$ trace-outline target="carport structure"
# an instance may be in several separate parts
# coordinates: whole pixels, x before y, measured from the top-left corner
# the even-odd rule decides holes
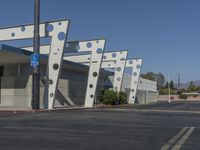
[[[101,67],[102,68],[114,68],[114,73],[113,90],[117,92],[120,92],[125,68],[132,68],[132,72],[131,81],[130,91],[128,101],[129,104],[134,104],[135,102],[138,84],[142,63],[142,59],[128,59],[127,61],[128,51],[126,50],[117,50],[119,51],[115,51],[103,52],[103,57],[101,52],[99,52],[95,55],[99,55],[99,57],[102,57]],[[93,64],[98,61],[90,54],[80,53],[75,51],[86,49],[85,50],[86,52],[87,47],[84,46],[90,43],[91,43],[98,40],[88,40],[83,42],[87,44],[84,44],[81,42],[83,41],[67,42],[67,46],[65,49],[64,60],[72,61],[78,63],[84,64],[89,66],[89,72],[93,72],[98,71],[100,70],[99,65],[94,65],[96,70],[93,69],[92,64]],[[92,107],[94,102],[95,97],[91,96],[91,95],[95,95],[98,82],[98,77],[95,81],[94,79],[93,82],[94,83],[88,82],[87,87],[87,92],[85,93],[90,93],[90,95],[86,94],[85,101],[85,107]],[[44,54],[48,54],[49,45],[44,45],[46,46],[41,46],[41,50]],[[32,51],[33,47],[27,47],[23,48]],[[89,74],[88,79],[90,79],[91,78]]]
[[[124,50],[119,51],[105,52],[104,51],[103,58],[101,68],[114,68],[114,73],[113,90],[120,93],[122,84],[125,68],[131,68],[132,70],[131,77],[130,92],[128,98],[128,103],[130,104],[134,104],[136,99],[136,96],[141,69],[143,59],[139,58],[135,59],[128,59],[127,61],[128,51]],[[66,60],[68,60],[81,63],[88,65],[89,65],[89,60],[90,56],[86,54],[82,54],[84,55],[66,56],[63,58]]]
[[[100,72],[101,68],[115,68],[113,90],[118,92],[121,90],[121,86],[125,67],[132,67],[134,71],[132,71],[131,90],[129,97],[129,103],[134,103],[135,96],[137,89],[138,82],[142,60],[127,60],[128,51],[116,51],[108,52],[104,53],[105,45],[105,39],[98,39],[92,40],[78,41],[66,42],[69,25],[69,20],[56,20],[58,21],[45,22],[40,24],[40,37],[51,37],[51,41],[49,45],[41,45],[40,48],[41,54],[41,64],[43,56],[47,59],[47,54],[48,56],[47,71],[45,80],[44,99],[45,105],[43,106],[47,109],[52,109],[54,106],[55,97],[57,93],[59,79],[63,64],[63,60],[73,61],[71,62],[80,63],[89,66],[89,70],[86,89],[85,102],[84,107],[92,107],[94,103],[94,100]],[[14,40],[33,39],[33,25],[21,25],[18,26],[0,29],[0,41]],[[33,51],[33,46],[27,47],[22,47],[24,53],[28,52]],[[26,63],[30,59],[26,58]]]
[[[0,89],[0,106],[9,107],[17,106],[15,107],[18,108],[24,109],[23,108],[31,109],[31,101],[32,89],[31,76],[30,76],[32,72],[30,65],[30,57],[33,53],[25,50],[10,46],[3,44],[1,45],[0,46],[0,75],[1,73],[0,82],[1,80]],[[68,70],[69,73],[73,71],[75,71],[80,74],[87,74],[88,69],[89,67],[78,63],[70,62],[72,61],[63,60],[62,67],[62,71]],[[46,78],[46,70],[48,63],[48,56],[46,55],[42,55],[40,56],[41,60],[41,93],[41,99],[43,96],[43,92],[45,87],[44,85]],[[66,74],[61,74],[60,81],[64,83],[60,83],[61,85],[70,83],[67,81],[63,82],[63,75],[65,76]],[[62,87],[60,90],[60,87],[57,91],[58,95],[63,94],[62,91]],[[70,99],[65,99],[67,100],[67,104],[73,105],[73,101],[70,101]],[[40,102],[40,106],[46,105],[43,101],[42,99]],[[59,100],[59,97],[55,99]],[[70,85],[65,85],[68,86]]]
[[[89,53],[85,59],[90,63],[89,67],[89,71],[88,75],[86,92],[85,101],[84,107],[91,107],[93,106],[96,90],[97,85],[100,71],[102,60],[103,53],[105,45],[105,39],[96,39],[96,40],[76,41],[68,42],[67,41],[66,46],[63,51],[65,52],[65,56],[68,52],[70,56],[74,58],[71,60],[70,61],[74,62],[79,63],[84,60],[82,58],[76,59],[72,55],[76,54],[75,55],[83,53]],[[50,49],[50,45],[44,45],[40,47],[43,54],[47,54],[48,55]],[[33,47],[24,47],[23,49],[30,50],[28,51],[33,51]],[[67,60],[65,57],[61,59]]]
[[[70,21],[65,19],[65,20],[54,21],[50,22],[45,22],[40,24],[40,37],[51,37],[51,44],[49,54],[47,73],[46,75],[45,90],[44,94],[45,94],[44,98],[46,102],[45,108],[52,109],[55,98],[55,97],[57,90],[58,82],[62,66],[63,49],[64,49],[66,41],[67,34],[68,32],[69,22]],[[0,29],[0,41],[15,40],[32,39],[33,37],[34,25],[20,25],[18,26],[17,26],[5,28]]]

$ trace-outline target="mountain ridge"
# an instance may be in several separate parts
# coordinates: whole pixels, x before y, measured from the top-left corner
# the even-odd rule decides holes
[[[194,82],[192,83],[196,86],[200,86],[200,80],[194,80],[196,81],[192,81],[180,83],[180,88],[188,88],[188,87],[190,84],[190,82]],[[176,82],[175,87],[178,88],[178,83],[177,84]]]

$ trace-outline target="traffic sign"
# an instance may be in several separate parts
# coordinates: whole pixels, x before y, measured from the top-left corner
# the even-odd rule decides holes
[[[33,67],[37,67],[39,64],[39,54],[34,53],[34,54],[31,55],[31,66]]]

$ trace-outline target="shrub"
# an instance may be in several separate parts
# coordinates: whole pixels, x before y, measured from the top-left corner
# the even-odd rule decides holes
[[[103,95],[105,91],[106,90],[98,90],[97,93],[97,98],[100,103],[104,102],[103,101]]]
[[[126,104],[127,102],[127,93],[123,92],[119,92],[118,95],[118,103],[121,104]]]
[[[179,96],[180,99],[185,99],[185,100],[189,97],[187,95],[181,94]]]
[[[193,97],[197,97],[198,95],[199,94],[195,94],[194,96],[193,94]]]
[[[168,89],[166,88],[161,88],[159,91],[159,95],[167,95],[168,93]]]
[[[159,95],[168,95],[169,93],[169,89],[167,88],[161,88],[159,91]],[[170,92],[171,94],[175,94],[176,93],[174,89],[170,89]]]
[[[115,105],[117,104],[118,100],[117,92],[109,90],[105,90],[102,96],[102,101],[104,104],[108,104]]]

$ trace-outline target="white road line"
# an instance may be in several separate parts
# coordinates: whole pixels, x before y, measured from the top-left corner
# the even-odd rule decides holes
[[[176,142],[177,138],[178,140],[188,128],[189,127],[185,127],[179,132],[177,132],[179,133],[175,135],[168,143],[163,146],[160,150],[168,150],[171,146],[172,145]]]
[[[172,148],[172,150],[179,150],[182,146],[192,133],[194,131],[195,127],[190,127],[190,128],[182,137]]]

